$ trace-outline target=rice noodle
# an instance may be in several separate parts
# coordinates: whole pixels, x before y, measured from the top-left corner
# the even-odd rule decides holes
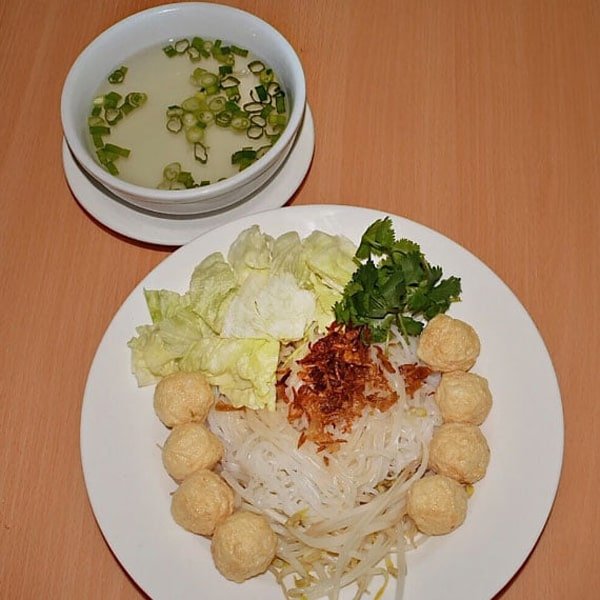
[[[404,554],[410,526],[406,521],[406,494],[413,482],[422,477],[427,467],[429,440],[440,419],[433,395],[439,379],[431,375],[412,398],[406,396],[402,376],[396,370],[386,375],[400,400],[384,412],[368,409],[354,423],[351,432],[338,435],[344,440],[335,451],[326,448],[318,452],[315,443],[307,442],[298,447],[299,431],[287,421],[287,403],[278,401],[275,411],[212,411],[209,417],[209,426],[223,441],[225,448],[221,474],[239,497],[244,508],[266,514],[279,537],[278,560],[272,568],[287,597],[314,600],[321,598],[337,599],[342,588],[356,583],[356,599],[366,593],[374,577],[382,579],[384,587],[391,573],[397,577],[396,599],[401,597],[405,569]],[[398,335],[393,343],[382,346],[389,361],[396,366],[417,362],[415,340],[405,341]],[[393,553],[397,554],[396,565],[392,570],[380,564]],[[290,389],[299,382],[293,367],[286,384]],[[374,359],[378,352],[372,346]]]

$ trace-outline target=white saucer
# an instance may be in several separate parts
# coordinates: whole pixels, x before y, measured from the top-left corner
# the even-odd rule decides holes
[[[75,160],[63,138],[63,163],[67,181],[78,202],[92,217],[112,230],[125,236],[140,241],[156,244],[172,246],[184,245],[204,232],[247,215],[283,206],[298,188],[306,175],[312,159],[315,141],[313,116],[307,103],[304,119],[293,147],[289,156],[275,176],[262,188],[248,200],[227,209],[213,213],[195,217],[182,217],[162,216],[135,208],[116,197],[102,186],[91,180]]]

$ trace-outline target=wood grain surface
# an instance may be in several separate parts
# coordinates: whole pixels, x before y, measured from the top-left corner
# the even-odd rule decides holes
[[[309,174],[290,204],[345,203],[391,211],[438,230],[476,254],[512,288],[535,321],[549,349],[560,382],[566,426],[565,457],[559,491],[547,525],[528,561],[497,598],[539,600],[600,598],[600,442],[599,363],[600,89],[600,3],[593,0],[368,1],[364,0],[242,0],[226,3],[249,10],[276,26],[296,48],[304,65],[316,130],[316,151]],[[6,0],[0,3],[1,142],[0,269],[0,599],[131,599],[144,597],[112,555],[99,530],[87,500],[79,456],[79,423],[83,389],[95,350],[112,316],[138,281],[175,249],[130,241],[99,224],[81,208],[65,182],[61,154],[60,93],[65,76],[77,55],[98,33],[120,19],[156,3],[137,0],[19,2]]]

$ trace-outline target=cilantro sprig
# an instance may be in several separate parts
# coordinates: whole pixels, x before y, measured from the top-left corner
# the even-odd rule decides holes
[[[404,337],[419,335],[425,324],[423,320],[429,320],[438,314],[446,312],[452,302],[460,301],[461,285],[460,279],[452,276],[442,280],[442,268],[429,264],[417,243],[406,239],[396,239],[391,219],[387,217],[371,224],[363,235],[355,256],[358,267],[345,287],[342,299],[334,305],[335,320],[339,323],[355,326],[366,326],[370,332],[370,342],[382,342],[388,339],[390,328],[395,324]]]

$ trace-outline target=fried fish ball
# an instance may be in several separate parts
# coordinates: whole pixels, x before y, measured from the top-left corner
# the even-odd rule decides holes
[[[424,477],[413,484],[408,492],[407,511],[417,528],[423,533],[429,535],[444,535],[454,530],[464,522],[466,516],[468,495],[463,486],[453,479],[442,475],[432,475]]]
[[[221,460],[224,450],[221,440],[202,423],[189,422],[174,427],[167,439],[162,451],[162,461],[167,472],[177,481],[181,481],[199,469],[211,469]]]
[[[473,366],[480,352],[480,340],[474,329],[468,324],[458,319],[455,319],[443,314],[439,314],[429,321],[420,336],[417,354],[420,359],[434,370],[444,372],[459,370],[466,371]]]
[[[488,415],[492,405],[492,396],[486,379],[476,374],[459,371],[454,371],[443,374],[435,395],[436,401],[445,422],[461,422],[476,425],[481,425]]]
[[[160,380],[155,389],[154,396],[154,408],[157,415],[164,425],[170,427],[191,421],[204,422],[214,402],[214,396],[211,388],[205,377],[198,373],[190,373],[178,372],[167,376]]]
[[[192,532],[204,535],[212,535],[217,523],[232,514],[234,506],[234,495],[232,490],[220,476],[210,470],[204,469],[196,472],[186,478],[172,496],[171,511],[174,520],[182,527]]]
[[[264,516],[246,511],[238,511],[222,521],[216,526],[212,540],[211,551],[216,566],[223,576],[235,582],[240,583],[265,571],[274,559],[277,545],[277,538],[267,520]]]
[[[435,472],[452,478],[462,483],[473,483],[484,477],[490,458],[490,450],[485,437],[478,426],[464,423],[447,423],[442,425],[435,431],[430,444],[429,467]]]

